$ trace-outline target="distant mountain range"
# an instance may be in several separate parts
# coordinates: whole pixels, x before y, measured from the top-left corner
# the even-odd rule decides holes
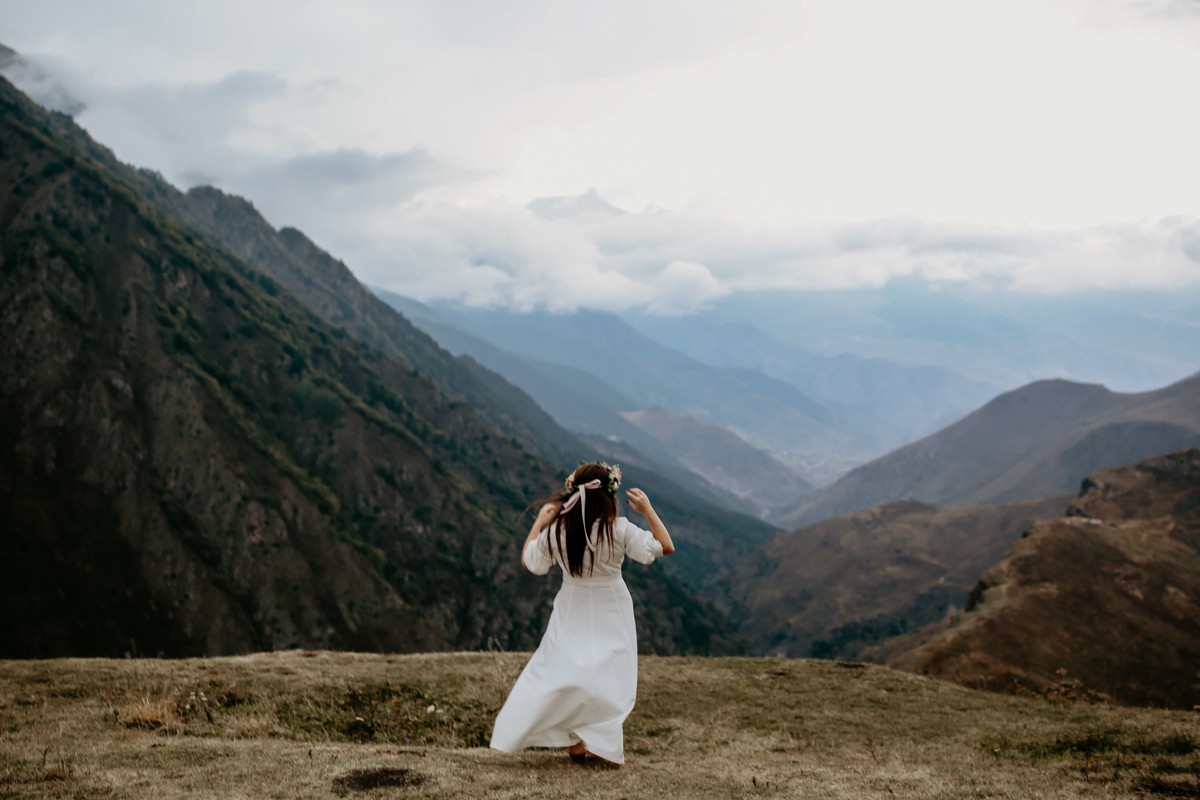
[[[377,288],[375,292],[449,350],[478,361],[528,392],[560,424],[588,438],[591,444],[611,457],[638,463],[653,464],[656,471],[669,476],[694,494],[721,506],[769,519],[777,506],[789,504],[811,487],[794,466],[782,464],[726,428],[670,411],[671,426],[660,431],[653,425],[636,423],[629,415],[650,410],[612,386],[609,369],[594,371],[584,368],[585,362],[609,364],[617,357],[612,354],[582,360],[577,366],[546,361],[547,352],[535,353],[535,342],[526,342],[530,352],[522,354],[502,348],[494,327],[480,322],[464,324],[451,321],[457,312],[434,308]],[[740,473],[748,458],[778,470],[761,490],[751,489],[758,496],[747,505],[748,475]],[[543,336],[550,336],[553,325],[575,326],[569,317],[512,314],[510,321],[532,328],[543,327]],[[653,346],[614,317],[596,315],[634,338],[637,353]],[[676,436],[680,425],[686,425],[691,437]],[[660,347],[662,361],[672,361],[670,351]],[[696,365],[689,358],[677,357],[686,367]],[[669,419],[662,415],[639,419]]]
[[[909,500],[940,505],[970,506],[1049,497],[1072,491],[1082,475],[1175,449],[1200,445],[1200,374],[1159,390],[1136,394],[1117,394],[1102,387],[1058,380],[1038,382],[1004,394],[948,428],[852,470],[832,486],[801,499],[790,513],[780,514],[780,525],[791,527],[859,511],[888,501]]]
[[[464,352],[479,360],[494,359],[497,351],[517,357],[543,374],[539,384],[524,387],[556,418],[575,429],[609,435],[620,434],[620,424],[612,415],[660,406],[734,431],[756,446],[771,452],[840,453],[847,457],[881,452],[877,438],[854,428],[828,407],[793,386],[752,370],[711,366],[656,342],[614,314],[595,311],[579,311],[567,314],[527,313],[446,305],[420,307],[388,297],[450,350]],[[511,368],[511,360],[484,361],[516,383],[524,377],[502,372]],[[573,403],[579,390],[591,396],[593,417]],[[479,349],[478,342],[486,343],[488,350]]]
[[[753,370],[791,385],[833,409],[852,426],[877,438],[883,448],[891,450],[943,427],[999,394],[1000,386],[964,378],[960,373],[939,367],[909,366],[877,358],[864,358],[847,352],[829,357],[783,341],[751,324],[726,322],[706,314],[683,317],[656,317],[642,314],[629,319],[639,329],[656,340],[702,362],[721,367]]]
[[[6,82],[0,82],[0,175],[11,188],[0,208],[3,254],[0,414],[9,437],[0,451],[0,522],[8,535],[0,583],[6,656],[116,654],[129,650],[185,656],[298,646],[398,650],[529,646],[538,639],[552,586],[522,574],[517,563],[518,512],[561,479],[561,459],[595,452],[557,427],[523,393],[468,361],[455,360],[358,285],[347,270],[296,231],[273,232],[247,202],[207,189],[181,194],[155,175],[126,168],[63,115],[43,112]],[[722,616],[658,567],[629,575],[638,603],[640,644],[652,652],[730,652],[739,646]],[[713,569],[714,554],[748,549],[772,530],[752,519],[710,508],[655,475],[633,471],[693,545],[674,570],[697,581]]]
[[[1187,450],[1092,475],[1065,516],[1036,523],[1002,560],[983,574],[964,613],[879,647],[874,655],[895,666],[981,688],[1076,697],[1106,696],[1116,702],[1193,709],[1200,703],[1200,565],[1200,450]]]

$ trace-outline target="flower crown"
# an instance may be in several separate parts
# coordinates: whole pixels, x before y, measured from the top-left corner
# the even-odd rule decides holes
[[[616,464],[611,465],[605,462],[596,462],[600,466],[607,470],[607,478],[605,488],[610,492],[615,494],[619,488],[622,478],[622,474],[620,466]],[[565,483],[565,489],[568,493],[575,489],[575,470],[567,476]],[[581,461],[580,467],[590,462]]]

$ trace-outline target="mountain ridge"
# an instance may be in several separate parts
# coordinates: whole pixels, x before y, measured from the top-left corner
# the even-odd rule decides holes
[[[1003,394],[950,427],[850,471],[832,486],[798,502],[794,510],[781,516],[783,525],[798,525],[847,513],[894,500],[913,500],[935,504],[965,506],[1047,497],[1072,491],[1082,474],[1135,461],[1168,450],[1200,444],[1200,373],[1158,390],[1130,394],[1115,393],[1097,384],[1080,384],[1064,380],[1039,381]]]

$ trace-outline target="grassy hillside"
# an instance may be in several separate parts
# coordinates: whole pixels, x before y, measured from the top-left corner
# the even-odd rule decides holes
[[[512,756],[485,749],[492,721],[525,655],[490,653],[390,656],[297,651],[265,655],[176,661],[130,659],[0,662],[0,796],[116,798],[402,796],[444,798],[586,797],[737,798],[962,798],[1200,797],[1200,715],[987,694],[879,667],[847,663],[761,659],[643,658],[638,705],[626,726],[627,765],[619,770],[574,766],[561,752],[540,750]]]

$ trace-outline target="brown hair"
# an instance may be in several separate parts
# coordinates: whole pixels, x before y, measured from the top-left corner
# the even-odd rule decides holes
[[[587,550],[587,536],[593,526],[599,524],[595,544],[598,550],[601,545],[612,547],[613,527],[617,514],[616,487],[611,485],[609,466],[596,463],[584,463],[574,471],[570,484],[571,488],[542,499],[541,503],[553,503],[559,505],[553,535],[548,536],[552,555],[556,547],[560,555],[559,561],[565,565],[572,576],[583,576],[584,557]],[[575,494],[579,485],[587,483],[598,478],[602,484],[598,488],[586,490],[585,512],[581,513],[579,504],[564,512],[561,506]],[[594,571],[594,555],[588,572]]]

